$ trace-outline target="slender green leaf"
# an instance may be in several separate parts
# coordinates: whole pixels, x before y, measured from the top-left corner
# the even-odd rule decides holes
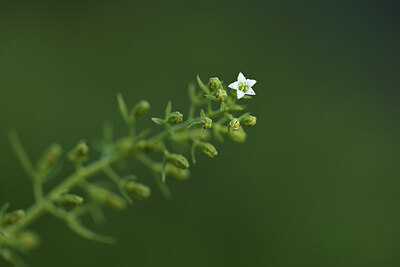
[[[23,168],[26,172],[31,178],[35,175],[35,170],[32,164],[17,135],[14,131],[10,131],[9,134],[9,138],[13,149]]]
[[[122,95],[119,93],[118,92],[117,97],[119,109],[120,112],[122,117],[128,125],[130,122],[129,113],[125,102]]]
[[[163,182],[158,174],[159,173],[153,172],[154,176],[154,177],[156,184],[163,195],[166,199],[172,199],[172,195],[170,190],[169,189],[167,185],[168,184]]]
[[[209,94],[210,94],[210,92],[208,88],[202,81],[199,76],[200,75],[197,75],[197,79],[199,86],[203,91],[204,93]]]
[[[209,95],[205,95],[206,98],[213,101],[219,102],[219,101],[215,96]]]
[[[196,146],[194,141],[191,147],[191,153],[192,161],[195,165],[196,162],[195,155],[195,150]]]
[[[68,225],[71,229],[73,231],[79,235],[89,240],[108,244],[112,244],[115,243],[115,238],[106,236],[96,233],[80,224],[78,220],[74,219],[68,221]]]
[[[125,199],[129,204],[133,204],[133,200],[131,199],[129,195],[125,189],[122,185],[122,178],[120,178],[118,174],[110,167],[108,167],[104,169],[105,174],[115,183],[120,193]]]
[[[202,108],[200,112],[201,113],[201,117],[203,120],[206,116],[205,113],[203,109]]]
[[[165,112],[165,119],[167,120],[169,116],[171,113],[172,105],[171,101],[169,101],[166,107]]]
[[[152,121],[159,125],[164,125],[165,124],[165,120],[158,118],[153,118],[155,117],[151,118]]]
[[[197,99],[195,89],[195,85],[192,83],[190,83],[188,87],[189,99],[192,101],[190,102],[196,103],[197,101]]]

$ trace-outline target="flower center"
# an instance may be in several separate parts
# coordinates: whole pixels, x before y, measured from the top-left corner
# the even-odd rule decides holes
[[[239,85],[238,89],[243,92],[246,92],[247,91],[249,87],[247,83],[245,82],[241,82]]]

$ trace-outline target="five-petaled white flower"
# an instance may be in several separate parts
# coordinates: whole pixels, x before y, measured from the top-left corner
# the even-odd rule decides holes
[[[237,98],[239,99],[243,97],[245,95],[256,95],[255,91],[252,88],[252,86],[254,86],[256,82],[256,80],[250,79],[246,79],[244,75],[240,72],[236,81],[230,84],[229,85],[228,87],[232,89],[237,90]]]

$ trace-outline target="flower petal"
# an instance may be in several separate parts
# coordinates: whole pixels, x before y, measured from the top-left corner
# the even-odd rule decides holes
[[[245,94],[245,93],[239,90],[237,90],[237,97],[238,99],[242,98]]]
[[[238,82],[236,81],[228,85],[229,88],[237,90],[238,88]]]
[[[249,88],[246,92],[247,95],[256,95],[255,91],[251,88]]]
[[[245,76],[240,72],[238,76],[238,79],[237,77],[239,84],[241,82],[245,82],[246,80]]]
[[[247,84],[248,82],[249,87],[253,87],[256,83],[256,80],[251,79],[247,79]]]

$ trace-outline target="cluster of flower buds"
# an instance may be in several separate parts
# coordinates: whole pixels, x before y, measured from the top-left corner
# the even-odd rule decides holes
[[[129,133],[126,137],[113,141],[112,127],[105,128],[104,137],[100,160],[87,166],[83,164],[89,153],[89,148],[85,141],[81,141],[67,154],[67,158],[75,163],[76,171],[72,176],[55,191],[44,197],[42,185],[45,179],[57,171],[57,163],[63,153],[60,145],[54,144],[47,149],[37,164],[33,167],[16,136],[12,134],[11,139],[14,148],[24,168],[33,179],[35,196],[37,200],[36,205],[43,205],[43,210],[47,209],[58,217],[64,218],[69,226],[76,232],[89,239],[106,242],[111,240],[100,236],[83,227],[79,222],[79,216],[91,211],[94,218],[99,213],[99,204],[110,207],[116,210],[123,210],[128,203],[132,203],[132,198],[143,200],[149,199],[151,192],[150,187],[137,181],[136,177],[128,176],[121,178],[114,170],[113,164],[120,160],[121,166],[125,163],[124,159],[128,157],[134,157],[146,166],[156,177],[156,184],[164,195],[168,197],[170,193],[166,183],[166,177],[181,181],[189,178],[189,163],[186,157],[181,154],[168,152],[169,146],[190,149],[193,162],[195,163],[195,152],[199,151],[210,159],[218,155],[217,149],[211,142],[212,137],[222,142],[225,136],[235,142],[241,143],[246,141],[247,134],[243,128],[256,125],[258,119],[249,113],[243,113],[244,106],[236,103],[242,98],[249,99],[256,94],[253,87],[257,81],[250,79],[246,79],[243,74],[239,73],[237,80],[227,86],[232,89],[228,95],[227,88],[218,77],[211,77],[206,85],[198,76],[197,81],[201,91],[196,92],[194,83],[188,87],[191,104],[186,120],[180,111],[172,111],[172,103],[168,101],[163,118],[151,118],[153,122],[164,127],[163,131],[147,139],[148,130],[137,133],[136,128],[136,123],[147,114],[151,104],[143,99],[129,110],[121,94],[117,96],[119,110],[123,119],[128,127]],[[26,217],[23,209],[5,213],[9,205],[5,204],[0,210],[0,253],[9,257],[8,251],[4,252],[1,242],[7,234],[7,227],[25,226],[23,221],[29,221],[41,214],[35,214],[35,209],[29,209]],[[37,246],[39,242],[37,235],[21,227],[12,238],[19,250],[28,250]],[[117,193],[113,190],[87,181],[88,177],[99,172],[103,172],[114,182]],[[68,193],[74,186],[80,186],[86,194],[85,199],[79,195]],[[200,116],[195,114],[200,110]],[[162,153],[157,156],[153,153]]]

